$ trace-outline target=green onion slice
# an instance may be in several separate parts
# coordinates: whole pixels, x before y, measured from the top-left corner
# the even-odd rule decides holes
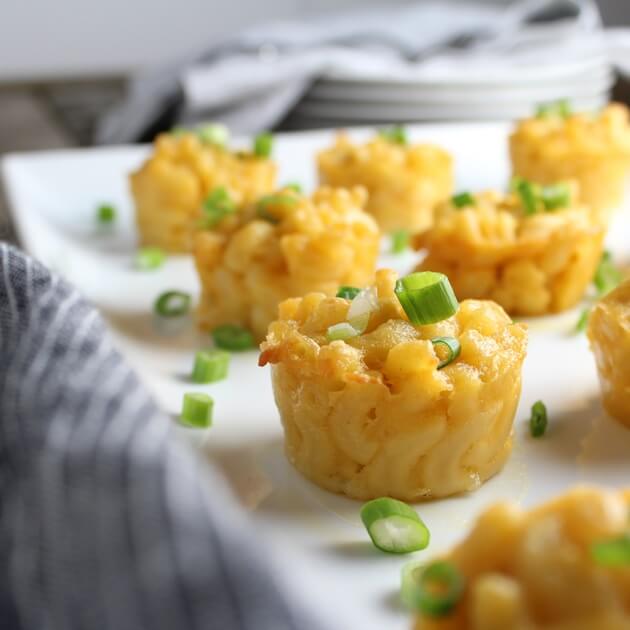
[[[275,224],[279,223],[280,219],[270,212],[270,208],[275,206],[290,207],[294,206],[298,202],[297,198],[291,195],[279,193],[277,194],[273,194],[262,197],[257,203],[256,210],[258,217]]]
[[[348,323],[356,330],[358,334],[362,334],[367,328],[372,313],[378,309],[378,295],[375,287],[369,287],[360,291],[353,299],[348,310],[347,317]]]
[[[403,590],[405,603],[425,616],[435,618],[444,617],[452,613],[462,597],[465,587],[465,581],[464,577],[454,564],[446,561],[435,561],[423,567],[411,567],[406,571],[403,567]]]
[[[361,289],[356,287],[348,286],[340,286],[337,292],[336,297],[352,300],[360,293]]]
[[[475,205],[475,198],[471,193],[467,192],[463,192],[453,196],[451,199],[452,204],[459,209],[466,207]]]
[[[203,384],[207,384],[225,379],[227,376],[230,358],[229,353],[223,350],[205,350],[196,352],[191,378],[194,383]]]
[[[254,337],[250,331],[240,326],[231,324],[226,324],[215,328],[212,332],[213,339],[217,347],[229,351],[244,351],[253,348],[255,345]]]
[[[415,325],[422,325],[435,323],[448,318],[455,314],[458,308],[458,302],[448,279],[444,274],[429,271],[415,272],[396,281],[395,292],[411,323]]]
[[[430,532],[413,508],[403,502],[387,497],[383,497],[364,503],[360,513],[361,519],[374,545],[379,549],[386,552],[402,554],[424,549],[428,546],[430,539]]]
[[[189,293],[173,290],[162,293],[157,299],[154,304],[154,310],[157,315],[168,318],[175,318],[184,316],[189,312],[192,299]]]
[[[302,185],[298,182],[290,182],[284,185],[284,189],[294,190],[293,191],[299,194],[301,194],[303,190]]]
[[[627,533],[618,538],[610,540],[599,541],[592,544],[591,549],[591,555],[596,563],[601,566],[608,567],[623,567],[630,566],[630,533]]]
[[[409,248],[411,237],[411,233],[407,230],[398,230],[391,233],[391,250],[393,254],[401,254]]]
[[[107,225],[111,224],[115,221],[117,217],[117,213],[116,209],[113,205],[109,204],[101,204],[97,209],[97,219],[99,223],[103,225]]]
[[[551,117],[566,118],[572,114],[572,108],[568,99],[562,99],[557,101],[549,103],[544,103],[539,105],[536,110],[536,118],[549,118]]]
[[[204,217],[203,221],[204,227],[211,228],[215,226],[228,215],[233,214],[236,210],[236,206],[229,193],[225,187],[219,187],[212,190],[203,203],[203,207]]]
[[[551,211],[562,208],[566,208],[570,205],[571,197],[571,190],[567,183],[558,183],[552,185],[542,186],[540,192],[540,196],[546,211]]]
[[[210,124],[201,125],[197,130],[197,134],[200,140],[204,143],[220,147],[225,147],[229,140],[230,133],[228,128],[224,125],[216,123],[208,123]]]
[[[601,297],[606,294],[618,286],[622,279],[622,274],[615,266],[613,262],[611,252],[605,251],[602,255],[593,280],[598,293]]]
[[[145,247],[138,250],[135,257],[135,267],[140,270],[145,271],[157,269],[163,265],[166,259],[166,255],[160,248],[154,247]]]
[[[580,333],[587,329],[590,312],[590,308],[584,308],[581,313],[576,324],[575,331],[576,333]]]
[[[547,409],[543,402],[539,400],[540,401],[535,402],[531,410],[531,415],[529,423],[530,425],[530,432],[533,438],[541,437],[546,432],[548,421]]]
[[[404,126],[400,125],[393,125],[392,127],[380,129],[378,132],[381,137],[395,144],[407,145],[408,141],[407,131]]]
[[[346,340],[358,336],[359,332],[348,322],[343,322],[330,326],[327,330],[326,338],[330,342],[337,340]]]
[[[438,370],[444,368],[458,358],[461,352],[461,344],[457,338],[445,336],[431,338],[431,343],[435,346],[444,346],[448,352],[446,358],[440,360],[437,367]]]
[[[263,132],[255,137],[253,147],[253,151],[256,156],[265,158],[270,157],[273,149],[273,135],[268,132]]]
[[[184,393],[181,415],[181,421],[187,425],[199,428],[206,428],[212,426],[212,415],[214,403],[213,399],[208,395],[201,393]]]
[[[538,210],[538,197],[536,185],[526,180],[521,179],[516,183],[515,190],[521,201],[525,215],[529,216],[535,214]]]

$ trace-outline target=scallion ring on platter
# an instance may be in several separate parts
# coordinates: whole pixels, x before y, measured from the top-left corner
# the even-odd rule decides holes
[[[596,564],[606,567],[625,567],[630,566],[630,533],[625,533],[623,536],[609,540],[597,541],[591,545],[591,554]]]
[[[154,304],[154,310],[157,315],[167,318],[175,318],[184,316],[189,312],[192,300],[190,294],[181,291],[173,290],[162,293],[156,300]]]
[[[358,336],[359,332],[348,322],[340,322],[342,323],[335,324],[328,327],[326,336],[328,341],[330,342],[338,340],[346,340]]]
[[[378,295],[375,287],[369,287],[360,291],[353,299],[348,310],[347,317],[348,323],[352,325],[359,334],[362,334],[367,328],[371,314],[378,309]]]
[[[340,286],[336,294],[336,297],[352,300],[360,293],[361,289],[356,287],[348,286]]]
[[[424,549],[428,546],[430,539],[430,532],[412,507],[401,501],[387,497],[382,497],[368,502],[363,505],[360,513],[361,519],[373,543],[378,549],[390,553],[404,554]]]
[[[465,588],[465,579],[455,565],[447,561],[438,560],[431,563],[422,568],[409,573],[409,580],[413,581],[416,593],[412,600],[415,608],[427,617],[438,618],[451,614],[461,599]],[[408,585],[407,590],[412,588]]]
[[[461,352],[461,344],[457,338],[445,336],[441,336],[430,339],[434,347],[438,346],[446,348],[448,353],[444,359],[440,358],[437,368],[438,370],[445,367],[457,359]]]

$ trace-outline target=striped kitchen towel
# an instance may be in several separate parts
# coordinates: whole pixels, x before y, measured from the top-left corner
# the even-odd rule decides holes
[[[256,534],[244,520],[216,473],[172,436],[172,423],[161,413],[136,376],[113,347],[102,319],[73,288],[15,249],[0,243],[0,629],[5,630],[126,630],[251,629],[262,630],[307,629],[320,627],[299,603],[279,586],[260,550]]]

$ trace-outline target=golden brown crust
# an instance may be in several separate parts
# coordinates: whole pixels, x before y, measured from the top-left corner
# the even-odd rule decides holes
[[[542,184],[550,184],[558,181],[570,179],[579,181],[581,196],[585,203],[599,211],[619,206],[623,198],[625,184],[630,166],[630,128],[627,108],[620,104],[610,104],[597,115],[585,114],[575,114],[565,119],[559,117],[533,118],[521,121],[516,127],[510,138],[510,152],[514,174]]]
[[[451,156],[441,148],[431,145],[399,145],[378,136],[364,144],[354,144],[346,134],[339,134],[334,145],[318,154],[317,161],[320,182],[331,186],[364,186],[370,195],[365,209],[373,215],[384,232],[405,229],[413,232],[425,229],[431,224],[433,207],[450,196],[453,188],[453,169]]]
[[[456,316],[435,325],[415,327],[408,322],[393,293],[396,274],[382,269],[376,275],[379,303],[364,334],[347,341],[326,342],[326,329],[346,319],[349,301],[313,293],[280,306],[280,319],[272,323],[266,340],[262,345],[264,360],[271,363],[274,391],[285,431],[287,456],[297,469],[320,486],[361,500],[387,495],[406,500],[434,498],[472,490],[500,470],[511,449],[512,422],[520,393],[522,363],[525,355],[527,334],[524,325],[513,324],[502,309],[492,302],[463,301]],[[462,348],[459,359],[438,371],[438,355],[430,339],[437,336],[457,336]]]
[[[202,215],[202,204],[211,191],[219,187],[224,187],[239,209],[274,189],[277,167],[271,160],[259,158],[251,154],[234,152],[203,143],[192,132],[180,135],[162,134],[155,141],[153,152],[140,168],[130,176],[130,183],[136,209],[136,217],[141,244],[155,246],[174,253],[191,252],[193,237],[199,226]]]

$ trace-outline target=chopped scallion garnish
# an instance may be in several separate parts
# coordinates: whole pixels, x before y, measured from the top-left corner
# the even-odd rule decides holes
[[[562,118],[566,118],[572,114],[572,110],[571,105],[568,99],[562,99],[554,102],[539,104],[536,110],[536,118],[548,118],[553,117]]]
[[[594,560],[598,565],[606,567],[625,567],[630,566],[630,533],[627,533],[615,539],[594,542],[591,547],[591,554]]]
[[[569,186],[565,183],[557,183],[552,185],[542,186],[540,190],[540,197],[546,211],[551,211],[562,208],[566,208],[570,205],[571,197],[571,191]]]
[[[436,618],[448,616],[455,608],[461,599],[465,588],[465,581],[464,577],[454,564],[446,561],[435,561],[423,567],[412,567],[405,573],[403,568],[403,588],[406,603],[426,617]]]
[[[117,213],[116,209],[113,205],[109,204],[101,204],[97,209],[97,219],[99,223],[103,225],[107,225],[111,224],[115,221],[117,217]]]
[[[532,407],[530,420],[529,422],[531,435],[536,438],[542,436],[546,431],[548,423],[548,416],[546,407],[542,401],[536,401]]]
[[[409,230],[397,230],[391,234],[391,250],[393,254],[401,254],[409,248],[411,237]]]
[[[229,130],[225,125],[214,123],[210,123],[200,126],[197,130],[197,134],[200,140],[204,143],[216,146],[223,147],[229,142]]]
[[[205,384],[223,380],[227,376],[230,357],[228,352],[221,350],[205,350],[196,352],[191,378],[194,383]]]
[[[414,509],[405,503],[388,497],[383,497],[364,503],[360,513],[361,519],[373,543],[378,549],[390,553],[407,553],[424,549],[428,546],[430,538],[429,531]]]
[[[348,322],[342,322],[328,327],[326,335],[328,341],[330,342],[338,340],[346,340],[358,336],[359,332]]]
[[[162,317],[171,318],[181,317],[187,314],[190,309],[192,299],[189,293],[173,290],[162,293],[155,302],[154,307],[156,314]]]
[[[302,193],[302,187],[300,183],[298,182],[292,182],[285,184],[284,188],[287,189],[292,190],[299,194]]]
[[[218,187],[211,191],[203,203],[203,223],[204,227],[211,228],[215,226],[225,218],[236,211],[236,206],[229,193],[225,187]]]
[[[381,137],[391,142],[396,144],[405,145],[408,143],[408,139],[407,132],[404,126],[400,125],[393,125],[392,127],[380,129],[378,132]]]
[[[536,185],[526,180],[521,179],[515,183],[515,191],[520,199],[523,209],[525,215],[534,215],[538,210],[538,193]]]
[[[590,312],[590,308],[585,308],[581,313],[576,324],[576,328],[575,329],[576,333],[580,333],[587,329]]]
[[[458,302],[448,279],[444,274],[428,271],[413,273],[398,280],[395,287],[395,292],[411,323],[415,325],[424,325],[438,322],[453,316],[458,308]]]
[[[433,346],[438,346],[445,347],[448,353],[446,357],[440,359],[437,368],[438,370],[444,368],[458,358],[461,352],[461,345],[458,339],[446,336],[442,336],[431,339]]]
[[[474,196],[468,192],[463,192],[453,196],[451,199],[452,204],[459,209],[470,206],[474,206],[475,202]]]
[[[378,309],[378,295],[375,287],[369,287],[360,291],[353,299],[348,310],[347,317],[348,322],[360,335],[366,330],[372,313]]]
[[[254,337],[250,331],[240,326],[231,324],[226,324],[215,328],[212,332],[212,336],[217,347],[229,351],[243,351],[253,348],[255,345]]]
[[[256,156],[265,158],[270,157],[273,150],[273,135],[269,132],[263,132],[255,137],[253,147],[253,151]]]
[[[212,426],[212,415],[214,403],[213,399],[208,394],[196,393],[184,393],[181,415],[181,421],[187,425],[199,428],[206,428]]]
[[[352,300],[360,293],[361,289],[356,287],[348,286],[340,286],[337,292],[336,297]]]
[[[160,248],[154,247],[145,247],[138,250],[135,257],[135,267],[140,270],[145,271],[157,269],[163,265],[166,259],[166,255]]]
[[[622,274],[616,267],[613,262],[611,253],[608,251],[604,251],[601,258],[594,277],[593,281],[599,295],[602,296],[608,293],[619,285],[622,279]]]
[[[270,211],[271,208],[280,206],[283,207],[291,207],[297,204],[298,200],[297,198],[289,194],[276,193],[263,197],[257,202],[256,210],[258,217],[275,224],[279,222],[279,217],[274,216]]]

